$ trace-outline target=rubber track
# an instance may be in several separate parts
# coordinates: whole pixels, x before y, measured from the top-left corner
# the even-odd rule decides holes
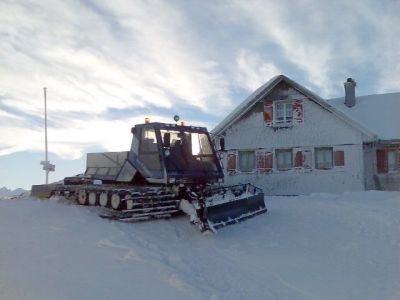
[[[105,192],[111,195],[115,193],[122,195],[121,200],[122,202],[133,201],[132,209],[128,209],[116,210],[110,207],[102,207],[101,210],[100,217],[115,220],[119,220],[128,222],[141,221],[151,219],[169,218],[174,214],[178,213],[179,200],[173,198],[177,198],[174,194],[168,191],[163,187],[114,188],[108,187],[103,187],[91,185],[72,185],[68,186],[66,185],[57,189],[57,191],[64,195],[75,193],[77,198],[78,190],[86,190],[87,193],[91,192],[95,192],[98,194]],[[126,195],[130,195],[130,197],[126,197]],[[98,203],[96,207],[100,207]],[[122,204],[123,207],[127,205]]]

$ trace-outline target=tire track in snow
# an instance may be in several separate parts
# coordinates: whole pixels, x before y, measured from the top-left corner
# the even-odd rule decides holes
[[[269,299],[293,299],[295,294],[297,299],[316,299],[316,298],[285,280],[280,276],[264,269],[254,267],[247,267],[240,265],[241,258],[232,258],[229,254],[230,247],[235,248],[235,244],[231,245],[224,245],[218,242],[219,236],[203,237],[197,230],[193,231],[186,222],[171,220],[166,228],[170,229],[166,236],[175,238],[168,243],[160,240],[160,235],[143,237],[138,234],[138,230],[126,232],[133,244],[139,245],[145,249],[146,255],[151,257],[157,265],[161,264],[173,274],[184,281],[186,285],[202,290],[206,296],[221,299],[242,299],[250,297],[252,290],[261,289],[263,294]],[[268,279],[258,276],[261,271]],[[159,247],[153,246],[155,242],[163,246]],[[270,288],[265,282],[273,282]],[[259,295],[260,291],[254,292],[254,296]],[[171,256],[171,253],[178,253],[179,255]],[[239,253],[242,258],[247,254]],[[157,241],[150,241],[153,237]],[[170,235],[172,231],[176,235]],[[223,274],[223,278],[219,277]]]

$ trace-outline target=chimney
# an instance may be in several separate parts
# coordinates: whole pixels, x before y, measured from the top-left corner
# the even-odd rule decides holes
[[[348,78],[346,82],[344,83],[345,93],[345,104],[347,107],[351,107],[355,106],[356,102],[355,93],[356,82],[351,78]]]

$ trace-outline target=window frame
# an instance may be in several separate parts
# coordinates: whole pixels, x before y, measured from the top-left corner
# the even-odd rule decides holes
[[[387,168],[388,172],[397,172],[399,167],[398,164],[398,154],[396,149],[389,149],[386,151],[387,161]],[[391,167],[390,158],[390,153],[394,153],[394,162],[392,166]],[[392,167],[394,168],[391,168]]]
[[[256,169],[256,160],[255,151],[253,150],[239,150],[237,154],[238,155],[237,162],[237,167],[236,165],[237,170],[243,173],[250,173],[255,171]],[[242,155],[245,154],[245,153],[253,156],[253,160],[252,166],[246,166],[247,168],[242,169]],[[247,158],[247,163],[248,165],[249,161]]]
[[[400,148],[386,147],[382,147],[384,148],[377,148],[376,151],[376,173],[379,174],[397,173],[400,172]],[[394,160],[391,165],[389,161],[389,157],[392,155],[388,153],[393,153],[392,159]]]
[[[139,154],[155,154],[155,153],[159,154],[158,142],[157,131],[153,128],[141,128],[140,137]],[[153,141],[155,141],[154,145],[151,147],[154,147],[154,149],[146,149],[146,146],[145,148],[144,143],[145,139],[149,139],[144,136],[146,131],[154,133],[154,137]]]
[[[333,147],[315,147],[314,150],[314,155],[315,159],[314,161],[315,165],[315,169],[320,170],[330,170],[334,168],[334,154]],[[330,166],[326,167],[327,162],[325,161],[323,162],[324,166],[322,167],[319,166],[318,159],[318,152],[321,151],[330,151],[330,158],[331,158],[330,162]],[[324,158],[326,158],[325,155]]]
[[[161,163],[161,159],[159,145],[159,141],[161,137],[158,130],[154,128],[142,127],[140,133],[139,138],[139,142],[138,157],[146,166],[150,171],[155,172],[159,172],[160,175],[155,176],[162,176],[163,168],[163,164]],[[150,136],[154,134],[153,144],[152,142],[151,146],[153,149],[145,147],[145,140],[150,140],[151,136],[146,138],[146,131],[151,132]]]
[[[380,149],[376,149],[376,170],[377,174],[384,174],[388,173],[388,169],[387,154],[387,149],[386,149],[378,148]]]
[[[293,101],[291,100],[286,99],[284,100],[273,101],[273,124],[278,126],[281,125],[288,125],[293,124],[294,120],[293,107]],[[278,111],[277,107],[279,104],[283,104],[283,120],[279,120],[277,119]],[[287,117],[287,106],[290,106],[291,112],[291,116]]]
[[[294,164],[293,163],[293,149],[291,148],[284,148],[282,149],[275,149],[275,153],[276,169],[280,171],[285,171],[293,169]],[[280,167],[279,163],[279,159],[278,155],[285,153],[290,153],[290,166],[286,168],[286,164],[284,167]]]

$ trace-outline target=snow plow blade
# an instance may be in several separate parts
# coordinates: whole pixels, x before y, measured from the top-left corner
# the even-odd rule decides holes
[[[218,188],[219,190],[213,190],[213,192],[219,194],[221,199],[216,199],[215,195],[206,199],[206,206],[204,210],[203,217],[214,230],[228,225],[235,224],[244,220],[266,212],[267,211],[264,200],[264,195],[262,190],[250,184],[243,184],[222,188]]]

